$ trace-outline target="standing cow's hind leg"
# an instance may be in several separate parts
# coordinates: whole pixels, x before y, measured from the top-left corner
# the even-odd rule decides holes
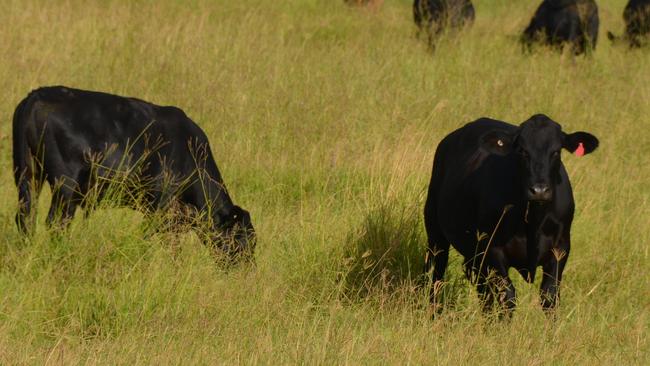
[[[437,309],[440,309],[439,298],[442,291],[444,273],[445,273],[448,262],[450,243],[445,237],[439,225],[436,210],[436,205],[434,200],[429,198],[425,207],[425,225],[427,233],[428,243],[428,248],[425,257],[425,265],[424,270],[426,275],[431,272],[432,280],[429,292],[430,303]]]
[[[450,245],[439,232],[433,234],[432,230],[428,230],[429,244],[425,259],[425,274],[431,272],[432,279],[430,291],[430,300],[432,304],[436,305],[438,296],[441,292],[444,274],[448,263],[449,251]]]
[[[499,289],[499,301],[501,308],[503,312],[499,314],[506,315],[506,316],[511,317],[516,306],[516,292],[513,283],[507,275],[505,276],[499,276],[498,291]]]
[[[490,279],[487,270],[486,270],[476,275],[476,281],[477,290],[481,306],[484,313],[488,313],[492,310],[493,306],[496,289],[493,283]]]

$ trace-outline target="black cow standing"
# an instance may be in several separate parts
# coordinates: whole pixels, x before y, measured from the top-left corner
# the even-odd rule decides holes
[[[446,29],[451,28],[458,28],[473,23],[475,16],[475,10],[470,0],[414,0],[413,9],[414,20],[420,31],[426,32],[429,43],[432,47],[436,37]]]
[[[650,0],[630,0],[624,10],[623,17],[626,25],[624,38],[633,48],[640,47],[645,43],[650,35]],[[608,38],[614,41],[617,37],[610,32],[608,32]]]
[[[514,267],[529,283],[534,281],[536,268],[542,265],[541,303],[544,309],[553,309],[559,296],[559,286],[570,249],[570,232],[574,211],[574,203],[570,181],[559,155],[562,148],[581,156],[595,150],[599,144],[597,138],[587,132],[563,133],[560,125],[541,113],[532,117],[518,126],[495,120],[484,118],[471,122],[448,135],[441,142],[436,150],[424,214],[429,245],[425,270],[432,271],[433,285],[430,299],[434,302],[447,265],[450,244],[464,257],[467,276],[477,283],[478,291],[486,309],[493,304],[494,294],[498,294],[500,304],[509,310],[515,307],[515,289],[508,275],[508,269]]]
[[[249,213],[232,202],[212,155],[207,136],[180,108],[158,106],[141,100],[59,86],[41,88],[33,91],[18,104],[13,117],[13,150],[15,181],[18,188],[19,206],[16,222],[21,231],[29,234],[33,224],[32,207],[44,182],[48,182],[53,192],[47,223],[65,226],[73,216],[77,207],[91,208],[91,202],[104,196],[111,181],[125,182],[127,194],[123,197],[138,197],[126,201],[150,214],[167,209],[174,204],[179,204],[183,218],[192,223],[207,223],[210,228],[205,240],[234,257],[249,257],[255,245],[255,235]]]
[[[578,55],[595,48],[597,43],[599,23],[598,8],[594,0],[544,0],[538,8],[529,25],[525,30],[522,36],[522,43],[529,50],[534,42],[541,42],[561,49],[565,44],[569,44],[574,54]]]

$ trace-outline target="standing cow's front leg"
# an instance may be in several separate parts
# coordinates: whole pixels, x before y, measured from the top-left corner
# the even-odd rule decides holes
[[[479,273],[477,287],[483,306],[483,310],[487,312],[492,308],[493,301],[496,295],[500,308],[505,315],[512,316],[513,311],[516,306],[516,293],[514,285],[508,275],[508,268],[505,257],[500,249],[490,249],[486,258],[489,263],[487,267],[481,269]]]
[[[569,246],[564,246],[553,247],[550,252],[546,260],[543,264],[543,277],[540,290],[541,304],[544,310],[547,311],[553,310],[559,300],[560,294],[560,285],[563,271],[569,255]]]
[[[508,276],[492,272],[492,274],[487,276],[487,278],[480,276],[478,280],[477,288],[482,304],[484,313],[485,312],[491,311],[495,296],[497,297],[500,309],[503,310],[503,314],[511,316],[516,306],[516,291],[512,282]]]

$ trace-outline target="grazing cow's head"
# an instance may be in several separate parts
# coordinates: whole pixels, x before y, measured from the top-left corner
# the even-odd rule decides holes
[[[221,224],[219,225],[222,232],[221,237],[222,249],[232,256],[241,256],[247,258],[252,254],[256,243],[256,238],[255,231],[252,224],[249,212],[238,206],[233,206],[229,213],[221,217]]]
[[[516,154],[520,162],[524,193],[529,201],[546,202],[552,200],[554,193],[553,188],[559,183],[561,162],[560,151],[563,148],[579,156],[590,153],[598,147],[599,142],[596,137],[586,132],[578,132],[567,134],[562,131],[560,125],[545,115],[538,114],[523,122],[516,131],[510,132],[499,130],[488,131],[481,137],[481,147],[491,153],[501,155]]]

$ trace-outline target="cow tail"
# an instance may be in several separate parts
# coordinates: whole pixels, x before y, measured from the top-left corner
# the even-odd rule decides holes
[[[26,112],[30,103],[31,95],[21,101],[16,108],[13,115],[12,135],[13,143],[13,163],[15,183],[18,189],[19,209],[16,219],[17,226],[22,232],[26,233],[28,229],[26,220],[30,213],[32,205],[33,193],[32,186],[36,174],[35,167],[27,141],[27,117]]]

